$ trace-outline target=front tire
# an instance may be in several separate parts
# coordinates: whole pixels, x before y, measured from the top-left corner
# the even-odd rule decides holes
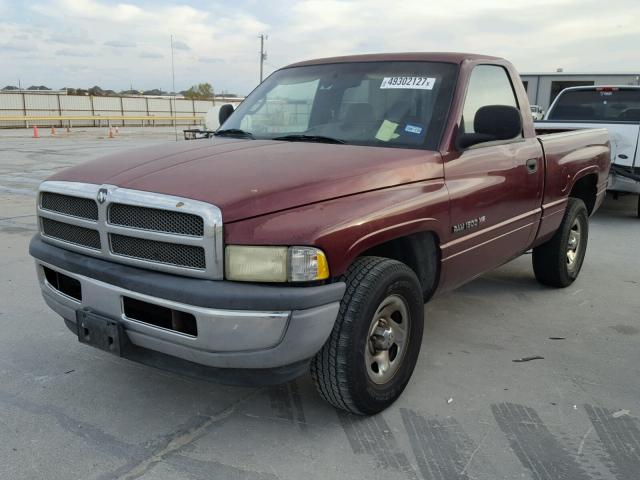
[[[321,396],[329,403],[338,408],[357,414],[375,414],[385,409],[398,398],[408,383],[416,364],[421,345],[424,322],[424,309],[421,286],[414,272],[402,262],[379,257],[362,257],[355,261],[344,276],[347,286],[333,330],[328,340],[311,362],[311,375]]]
[[[574,198],[569,198],[567,207],[560,227],[551,239],[545,243],[533,249],[532,257],[534,272],[537,280],[544,285],[561,288],[571,285],[577,277],[581,269],[587,248],[589,224],[587,208],[582,200]]]

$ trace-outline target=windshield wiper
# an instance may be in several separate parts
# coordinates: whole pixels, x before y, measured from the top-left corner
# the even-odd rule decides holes
[[[214,132],[214,136],[224,136],[235,137],[255,139],[252,133],[239,129],[231,129],[225,129]]]
[[[318,135],[293,134],[277,137],[272,138],[272,140],[283,141],[289,141],[293,142],[297,141],[304,142],[330,143],[335,144],[345,144],[345,141],[338,139],[330,137]]]

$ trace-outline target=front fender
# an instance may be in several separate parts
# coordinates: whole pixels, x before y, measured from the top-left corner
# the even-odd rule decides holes
[[[321,248],[327,256],[332,276],[337,276],[345,272],[349,265],[363,252],[375,246],[400,237],[423,231],[431,231],[441,238],[446,236],[449,222],[448,195],[443,179],[435,179],[367,192],[304,206],[247,220],[225,224],[225,243],[230,244],[261,245],[311,245]]]

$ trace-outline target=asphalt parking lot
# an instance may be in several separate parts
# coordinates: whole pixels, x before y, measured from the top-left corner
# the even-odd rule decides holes
[[[640,221],[635,216],[635,198],[609,199],[592,220],[587,258],[579,279],[566,290],[547,289],[535,283],[528,254],[450,293],[439,296],[426,306],[422,352],[411,383],[394,407],[372,418],[353,417],[336,411],[322,402],[308,376],[281,387],[256,389],[220,386],[141,366],[80,344],[41,298],[27,244],[35,231],[34,201],[37,184],[55,171],[108,153],[173,139],[173,129],[122,129],[115,139],[106,138],[106,130],[91,129],[32,140],[29,130],[0,131],[0,451],[0,478],[7,479],[343,479],[435,479],[632,480],[640,478],[640,335]],[[545,358],[521,363],[513,360],[538,355]]]

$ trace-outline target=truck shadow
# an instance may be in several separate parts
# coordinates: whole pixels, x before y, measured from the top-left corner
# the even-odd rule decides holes
[[[621,196],[615,199],[612,194],[607,193],[605,200],[593,217],[593,220],[597,221],[614,218],[615,219],[637,219],[638,197],[637,195],[629,195]]]

